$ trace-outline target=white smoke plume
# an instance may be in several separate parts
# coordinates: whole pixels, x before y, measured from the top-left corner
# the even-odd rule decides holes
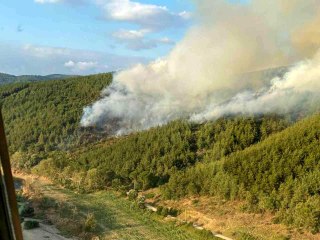
[[[307,60],[299,63],[289,69],[289,70],[282,78],[276,77],[272,79],[270,87],[261,89],[260,91],[245,91],[237,94],[225,103],[219,105],[215,104],[209,105],[206,110],[191,117],[191,120],[196,121],[201,121],[210,120],[228,114],[274,113],[290,113],[298,111],[315,110],[320,110],[320,52],[311,60]]]
[[[115,75],[113,83],[103,91],[101,99],[84,109],[84,114],[81,122],[82,126],[98,126],[111,129],[113,134],[121,134],[149,128],[153,126],[161,125],[178,118],[187,118],[194,121],[202,121],[214,119],[225,114],[242,113],[258,113],[275,112],[284,113],[292,111],[299,105],[302,109],[320,101],[320,53],[316,53],[320,45],[320,35],[318,27],[320,23],[320,5],[317,0],[255,0],[247,4],[236,4],[221,0],[197,0],[197,23],[167,57],[155,61],[147,65],[138,65],[130,69],[119,72]],[[254,71],[285,65],[291,66],[286,74],[267,78],[264,74],[247,74]]]

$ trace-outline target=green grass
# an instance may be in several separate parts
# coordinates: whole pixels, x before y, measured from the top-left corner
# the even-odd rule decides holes
[[[96,233],[108,239],[135,240],[172,240],[194,240],[217,239],[213,236],[209,236],[203,232],[195,229],[191,226],[185,225],[178,226],[175,222],[169,222],[165,220],[157,215],[146,210],[139,209],[134,203],[122,197],[119,197],[115,192],[109,191],[105,191],[89,194],[77,194],[65,189],[60,189],[56,188],[51,190],[59,191],[68,198],[68,205],[74,205],[82,215],[93,214],[97,222],[97,229]],[[67,216],[69,211],[64,211]],[[54,188],[52,185],[50,188]]]

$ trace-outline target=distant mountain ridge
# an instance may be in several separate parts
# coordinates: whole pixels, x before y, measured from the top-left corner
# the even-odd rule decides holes
[[[4,73],[0,73],[0,85],[12,83],[23,82],[30,82],[48,80],[53,80],[62,79],[66,78],[75,77],[75,75],[53,74],[41,76],[42,75],[23,75],[17,76],[9,74]]]

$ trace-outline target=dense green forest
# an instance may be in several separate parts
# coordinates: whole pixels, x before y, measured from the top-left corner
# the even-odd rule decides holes
[[[131,188],[144,189],[160,186],[163,197],[176,199],[187,196],[215,196],[230,200],[238,199],[247,201],[243,209],[249,211],[270,211],[276,214],[276,221],[282,222],[307,229],[314,232],[320,232],[320,116],[316,115],[286,128],[289,123],[284,118],[275,116],[245,117],[224,118],[214,122],[198,125],[182,121],[173,122],[165,126],[134,134],[129,136],[89,145],[67,153],[55,152],[49,158],[43,161],[33,170],[37,173],[43,174],[70,188],[80,191],[92,191],[109,187],[126,190]]]
[[[213,123],[209,123],[202,125],[189,123],[185,121],[175,121],[163,127],[159,127],[155,128],[118,139],[109,140],[104,143],[95,144],[81,148],[71,152],[68,157],[64,156],[65,162],[56,163],[56,157],[54,157],[51,164],[59,164],[59,175],[65,166],[72,172],[80,172],[81,176],[87,172],[93,172],[98,175],[95,177],[101,181],[95,188],[102,188],[106,186],[117,185],[122,185],[131,188],[146,189],[159,186],[167,183],[171,176],[192,166],[198,162],[215,160],[241,150],[265,138],[270,134],[277,132],[285,128],[288,124],[283,118],[275,117],[262,116],[260,117],[241,117],[221,119]],[[64,176],[53,176],[57,179],[63,179],[70,174],[66,172]],[[93,186],[87,186],[81,183],[81,187],[85,187],[88,191]],[[76,173],[76,178],[80,176]]]
[[[320,126],[320,115],[316,115],[300,122],[279,133],[274,135],[259,143],[251,146],[242,151],[235,152],[219,161],[206,162],[197,164],[194,168],[190,168],[171,177],[168,184],[163,187],[163,192],[167,197],[174,198],[197,194],[204,195],[218,196],[228,199],[244,199],[248,201],[245,207],[251,210],[265,211],[269,210],[277,213],[278,220],[289,224],[293,224],[298,227],[305,227],[312,231],[316,232],[320,232]]]
[[[72,141],[77,131],[83,108],[99,97],[101,90],[112,81],[112,74],[101,74],[85,77],[79,77],[60,80],[43,81],[31,83],[18,83],[5,85],[0,88],[0,100],[4,117],[9,145],[11,153],[16,153],[17,156],[27,152],[29,157],[34,155],[34,158],[22,161],[27,165],[32,165],[39,160],[39,155],[58,149],[65,149]]]
[[[78,191],[93,191],[110,187],[120,190],[136,189],[143,190],[160,186],[163,198],[175,199],[190,196],[214,196],[229,200],[238,199],[247,203],[242,207],[246,211],[269,211],[275,213],[277,221],[304,228],[314,232],[320,232],[320,118],[318,114],[295,123],[287,116],[271,115],[247,116],[226,116],[216,121],[199,124],[181,120],[172,122],[167,125],[120,137],[106,138],[95,140],[93,129],[80,129],[79,124],[83,108],[99,97],[100,91],[112,81],[112,74],[102,74],[90,76],[29,83],[17,83],[0,86],[0,96],[14,168],[26,169],[51,178],[65,186]]]

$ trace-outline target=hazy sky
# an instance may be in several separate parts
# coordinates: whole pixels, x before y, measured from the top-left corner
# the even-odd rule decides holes
[[[15,74],[49,74],[54,73],[77,74],[86,74],[111,71],[121,69],[140,62],[147,62],[153,59],[166,55],[183,36],[192,23],[192,15],[194,8],[191,1],[185,0],[1,0],[0,5],[0,72]]]

